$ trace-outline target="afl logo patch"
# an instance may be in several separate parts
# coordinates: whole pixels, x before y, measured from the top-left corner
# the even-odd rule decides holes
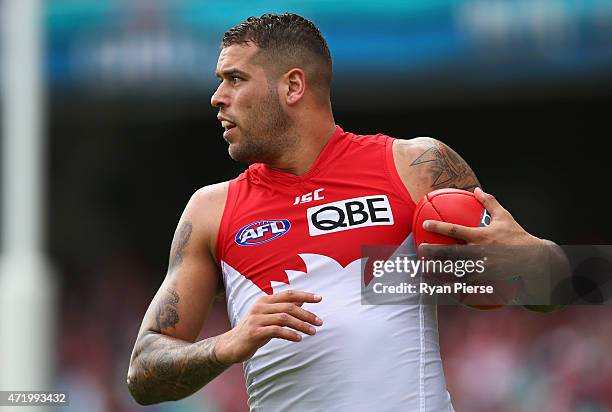
[[[249,224],[240,229],[236,235],[235,240],[236,243],[242,246],[253,246],[272,241],[284,235],[290,230],[291,226],[289,220],[283,219],[274,219],[272,220],[261,220]]]

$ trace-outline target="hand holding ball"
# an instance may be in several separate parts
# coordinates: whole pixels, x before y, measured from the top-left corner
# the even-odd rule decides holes
[[[423,228],[423,223],[428,220],[434,220],[469,227],[485,227],[491,225],[491,215],[480,202],[473,193],[464,190],[448,188],[433,191],[424,196],[418,203],[415,210],[412,227],[415,246],[418,251],[421,244],[454,245],[466,244],[465,241],[441,234],[428,231]],[[472,308],[485,310],[498,308],[503,306],[499,302],[509,302],[516,294],[518,289],[516,285],[510,284],[506,281],[490,280],[485,283],[494,286],[495,295],[491,297],[491,304],[483,304],[483,301],[487,301],[486,297],[480,296],[460,295],[458,298],[460,302]],[[449,277],[443,275],[433,279],[434,283],[445,283],[466,280],[453,276]],[[478,302],[478,304],[469,305],[470,300]]]
[[[472,227],[479,227],[488,226],[491,221],[491,216],[481,203],[477,200],[473,193],[464,190],[448,188],[449,189],[440,189],[429,193],[420,200],[416,207],[413,219],[413,233],[415,245],[418,249],[419,245],[423,243],[436,244],[463,244],[466,242],[450,237],[427,231],[423,227],[423,222],[427,220],[436,220]]]

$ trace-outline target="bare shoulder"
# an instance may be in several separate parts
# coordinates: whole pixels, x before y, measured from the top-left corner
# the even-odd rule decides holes
[[[443,188],[457,188],[472,191],[480,185],[473,171],[463,158],[447,145],[436,139],[429,137],[418,137],[410,140],[395,139],[393,147],[394,163],[399,175],[415,202],[431,191]]]
[[[393,154],[397,164],[402,164],[408,161],[411,163],[423,153],[432,147],[437,140],[430,137],[418,137],[410,139],[395,139],[393,143]]]
[[[210,208],[211,206],[223,208],[226,200],[229,186],[229,181],[222,182],[202,187],[195,192],[190,199],[187,207],[192,208],[196,213]]]
[[[191,221],[194,228],[200,232],[209,249],[213,255],[216,247],[216,240],[228,193],[229,181],[219,183],[205,186],[197,190],[191,197],[180,220]]]

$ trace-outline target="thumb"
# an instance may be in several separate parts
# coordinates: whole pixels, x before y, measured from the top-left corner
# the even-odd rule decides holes
[[[505,210],[493,195],[485,192],[478,187],[474,190],[474,194],[476,198],[485,208],[491,215],[491,217],[494,217],[501,212]]]

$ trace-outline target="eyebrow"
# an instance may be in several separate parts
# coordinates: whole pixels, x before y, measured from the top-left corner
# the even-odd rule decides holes
[[[237,75],[246,78],[250,77],[247,73],[235,68],[230,68],[216,73],[216,74],[218,78],[225,77],[229,77],[233,75]]]

